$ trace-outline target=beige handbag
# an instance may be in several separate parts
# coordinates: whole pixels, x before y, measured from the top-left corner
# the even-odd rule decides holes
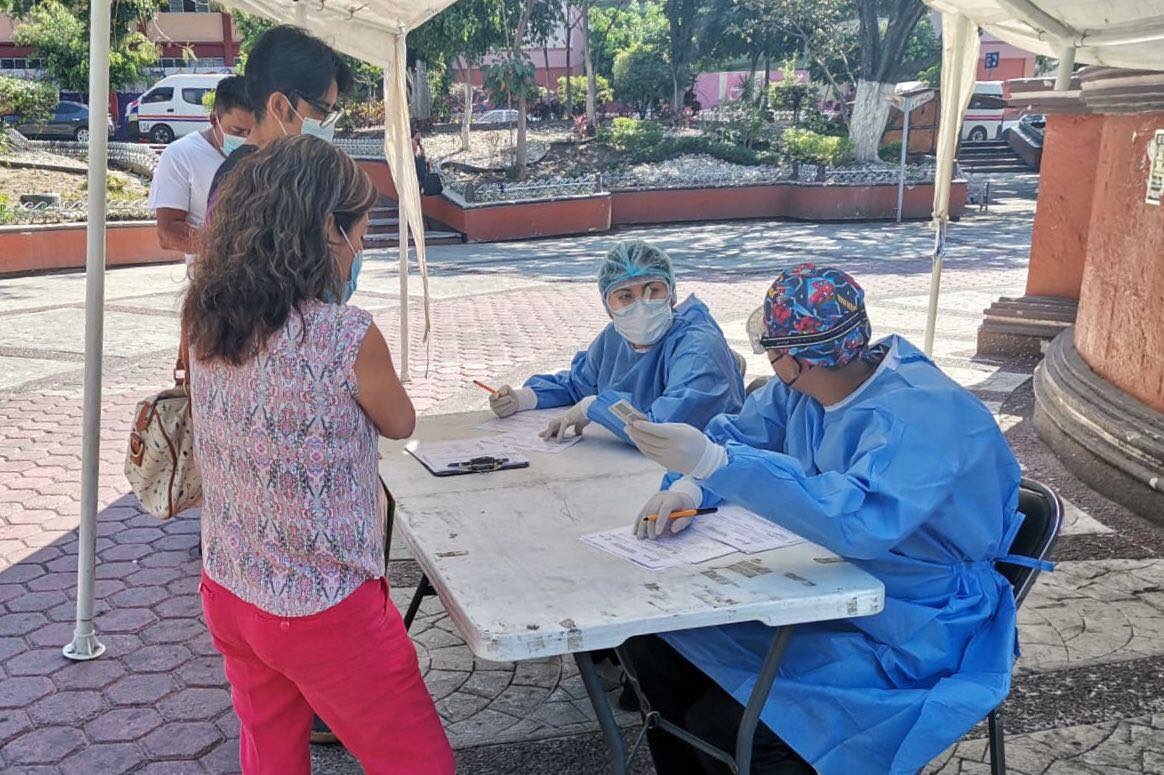
[[[174,372],[175,386],[139,403],[136,409],[125,465],[125,473],[130,485],[145,510],[162,519],[168,519],[199,502],[202,496],[202,482],[194,456],[192,415],[184,359],[180,357]]]

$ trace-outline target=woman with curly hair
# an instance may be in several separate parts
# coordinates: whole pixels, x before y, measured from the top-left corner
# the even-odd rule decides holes
[[[416,653],[389,594],[385,574],[385,524],[378,504],[377,439],[408,437],[416,424],[413,407],[395,372],[385,339],[367,312],[347,303],[355,288],[361,263],[360,246],[377,193],[370,180],[346,155],[316,137],[300,135],[279,139],[240,162],[223,188],[181,313],[190,348],[195,447],[203,481],[201,594],[206,622],[225,666],[241,728],[240,757],[244,773],[309,774],[308,737],[314,709],[370,773],[453,773],[453,755],[418,668]]]

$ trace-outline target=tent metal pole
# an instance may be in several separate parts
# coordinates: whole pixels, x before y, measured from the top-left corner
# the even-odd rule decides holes
[[[903,120],[902,145],[900,157],[899,178],[898,182],[896,222],[901,224],[903,215],[903,199],[909,138],[910,116],[911,110],[904,110]]]
[[[84,661],[100,657],[106,648],[98,640],[93,622],[101,409],[106,213],[106,170],[108,149],[107,110],[103,105],[109,95],[109,57],[111,0],[92,0],[90,45],[88,188],[85,323],[85,364],[83,390],[82,465],[81,513],[79,526],[77,600],[75,630],[72,642],[63,648],[63,655],[71,660]]]
[[[1054,88],[1055,91],[1069,91],[1072,77],[1074,69],[1076,49],[1074,45],[1068,43],[1061,50]]]

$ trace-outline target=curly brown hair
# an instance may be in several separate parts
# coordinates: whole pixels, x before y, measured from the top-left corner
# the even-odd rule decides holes
[[[212,222],[191,273],[191,281],[182,307],[182,325],[190,347],[200,360],[221,359],[237,365],[258,353],[272,334],[281,329],[297,304],[310,299],[333,301],[340,298],[346,279],[329,240],[329,215],[346,232],[372,208],[379,196],[370,178],[347,155],[326,142],[307,134],[282,137],[239,162],[223,185],[214,206]]]

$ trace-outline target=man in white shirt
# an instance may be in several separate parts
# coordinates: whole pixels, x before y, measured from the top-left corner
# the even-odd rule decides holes
[[[187,264],[192,261],[197,250],[206,216],[208,192],[216,171],[228,155],[247,138],[254,124],[254,118],[246,93],[244,78],[240,76],[229,76],[218,82],[208,129],[186,135],[168,146],[161,156],[150,187],[149,204],[155,212],[159,242],[164,249],[184,251]]]

